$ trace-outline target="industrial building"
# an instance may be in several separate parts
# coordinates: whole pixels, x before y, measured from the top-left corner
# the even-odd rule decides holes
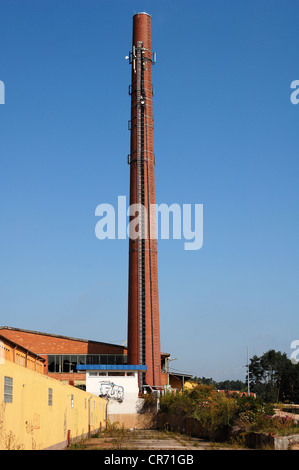
[[[66,336],[4,326],[0,328],[0,335],[13,343],[39,357],[39,361],[43,361],[44,374],[70,385],[76,386],[85,390],[86,382],[86,372],[77,366],[92,365],[127,365],[127,348],[124,346],[91,340],[75,338]],[[168,363],[171,355],[166,353],[161,353],[161,373],[163,388],[171,387],[178,389],[183,388],[184,381],[190,378],[192,375],[170,373],[168,369]]]

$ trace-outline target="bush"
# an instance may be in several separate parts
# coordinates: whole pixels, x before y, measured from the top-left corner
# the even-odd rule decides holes
[[[237,411],[237,406],[235,400],[226,396],[216,392],[214,393],[206,400],[199,402],[196,406],[193,413],[193,417],[197,419],[201,424],[201,425],[210,430],[218,430],[226,427],[232,425],[234,419]]]
[[[268,403],[264,403],[262,399],[258,397],[249,396],[251,397],[237,395],[236,398],[236,402],[238,406],[239,413],[251,411],[254,415],[255,414],[259,412],[262,412],[268,415],[274,415],[274,409],[272,405]]]
[[[160,411],[164,413],[170,414],[174,414],[182,416],[182,415],[187,416],[191,416],[194,407],[194,403],[188,392],[180,392],[176,394],[168,393],[160,398]]]
[[[202,426],[206,427],[207,429],[214,430],[230,425],[236,413],[236,404],[234,399],[218,393],[214,387],[207,385],[199,385],[189,391],[189,390],[175,394],[167,393],[165,396],[161,397],[160,404],[160,411],[164,413],[173,414],[180,416],[192,417],[198,420]]]
[[[274,409],[272,405],[263,402],[261,398],[242,396],[238,395],[230,396],[220,393],[212,386],[206,385],[198,385],[191,390],[187,390],[176,394],[168,393],[160,398],[160,412],[183,417],[191,417],[197,419],[204,428],[210,431],[220,430],[230,426],[235,425],[247,431],[253,431],[266,432],[280,435],[299,432],[299,427],[296,421],[290,418],[283,418],[274,416]]]
[[[299,432],[299,427],[296,421],[289,417],[280,417],[276,416],[274,417],[259,413],[256,418],[252,423],[250,427],[250,431],[270,433],[270,434],[283,435],[294,434]]]

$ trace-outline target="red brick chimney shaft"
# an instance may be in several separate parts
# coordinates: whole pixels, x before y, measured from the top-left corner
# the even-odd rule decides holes
[[[138,227],[140,237],[134,240],[130,236],[129,247],[129,280],[128,303],[128,364],[144,364],[148,367],[146,374],[140,374],[139,386],[141,389],[145,385],[155,388],[161,386],[161,362],[157,259],[157,240],[153,238],[156,228],[156,217],[150,218],[150,206],[155,203],[155,186],[154,167],[155,163],[153,139],[153,114],[152,99],[153,95],[152,78],[151,17],[145,13],[139,13],[133,16],[133,46],[130,55],[130,62],[132,66],[132,81],[130,89],[131,97],[130,189],[130,204],[141,204],[145,209],[145,214],[135,213],[141,222]],[[135,219],[134,215],[131,220]]]

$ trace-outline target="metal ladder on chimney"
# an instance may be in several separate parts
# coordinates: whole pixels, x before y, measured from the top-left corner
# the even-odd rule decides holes
[[[152,340],[152,356],[153,378],[153,385],[155,385],[155,380],[160,366],[160,358],[158,352],[161,349],[158,343],[159,333],[158,306],[158,280],[155,274],[157,271],[157,266],[152,266],[157,262],[156,251],[157,243],[156,239],[151,239],[152,231],[151,233],[152,223],[150,217],[148,222],[149,228],[149,261],[150,283],[151,309],[151,318]],[[153,160],[147,157],[147,172],[148,194],[154,194],[155,187],[154,182]],[[149,217],[154,216],[149,209]],[[148,205],[150,206],[151,202],[150,199]],[[155,231],[156,229],[156,221],[155,223]],[[147,131],[147,125],[146,127],[146,133]]]
[[[138,41],[136,52],[136,73],[137,71],[136,84],[137,112],[137,200],[139,211],[139,228],[138,245],[138,356],[139,364],[145,364],[145,261],[144,232],[145,228],[144,223],[144,215],[143,211],[144,205],[144,132],[142,94],[142,76],[143,72],[142,43]],[[141,390],[144,383],[144,373],[139,373],[139,387]]]
[[[160,345],[158,344],[159,338],[158,299],[158,280],[155,274],[157,267],[153,270],[153,263],[157,263],[156,250],[156,239],[151,240],[151,216],[154,216],[151,212],[150,205],[154,202],[150,195],[153,195],[155,191],[154,172],[153,167],[155,163],[152,146],[149,150],[148,135],[148,130],[152,135],[153,129],[152,122],[148,125],[148,118],[153,119],[152,114],[152,110],[148,106],[146,94],[144,90],[143,96],[145,103],[144,107],[145,111],[144,115],[145,117],[144,125],[145,143],[144,167],[146,168],[147,192],[148,199],[147,203],[148,209],[148,218],[147,222],[148,226],[148,256],[150,285],[150,300],[151,336],[152,342],[151,346],[152,350],[152,364],[153,384],[155,387],[155,382],[157,375],[161,366],[160,361],[161,361],[159,353],[160,349]],[[152,142],[153,137],[151,134],[150,138],[150,142]],[[156,221],[155,223],[155,231],[156,229]],[[152,88],[149,92],[152,93]]]

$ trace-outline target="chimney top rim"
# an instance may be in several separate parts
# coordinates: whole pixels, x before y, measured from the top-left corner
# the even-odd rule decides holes
[[[151,17],[151,15],[149,13],[145,12],[139,12],[135,14],[134,13],[133,17],[139,15],[144,15],[142,14],[147,15]]]

